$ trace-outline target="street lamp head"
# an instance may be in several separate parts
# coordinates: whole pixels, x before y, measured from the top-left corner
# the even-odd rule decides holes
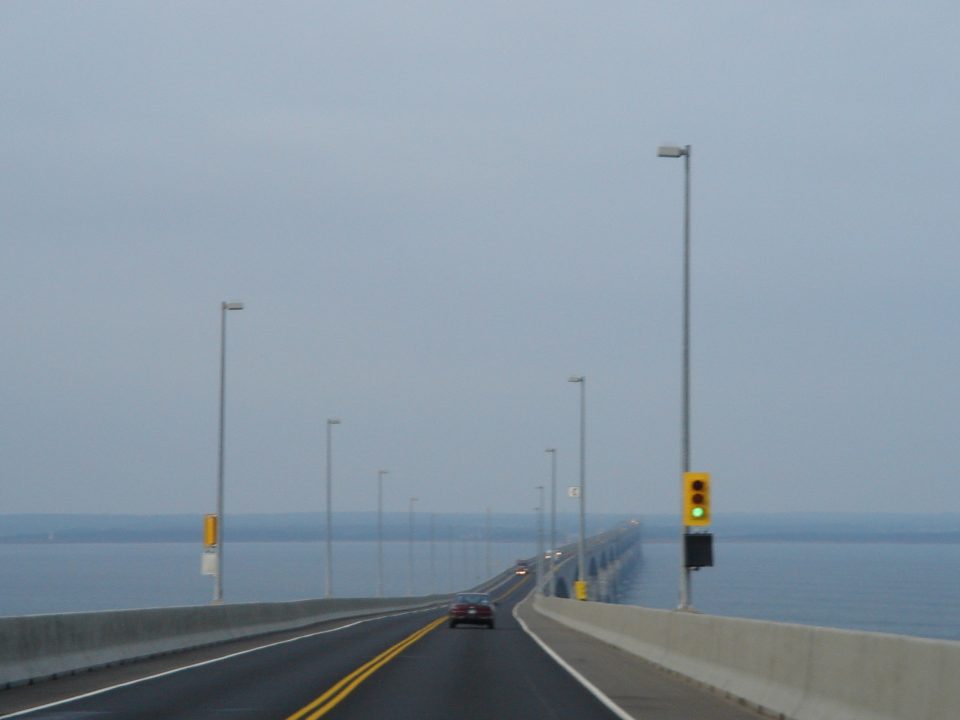
[[[545,451],[545,452],[550,453],[556,453],[556,449],[554,448],[547,448]]]
[[[332,418],[327,420],[327,424],[330,425],[336,425],[341,424],[341,420],[337,418]]]
[[[689,146],[685,147],[675,146],[660,146],[658,149],[658,157],[678,158],[689,154]]]
[[[242,302],[222,302],[222,310],[241,310],[245,307]]]
[[[584,382],[585,376],[570,376],[568,380],[569,382],[576,383]]]

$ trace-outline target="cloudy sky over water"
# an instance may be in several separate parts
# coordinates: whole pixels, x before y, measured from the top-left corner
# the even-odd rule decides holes
[[[319,510],[323,507],[325,420],[334,416],[334,507],[350,511],[375,508],[377,469],[388,469],[386,509],[403,510],[414,495],[423,511],[530,511],[537,503],[534,486],[549,481],[548,447],[557,447],[560,486],[577,482],[579,392],[569,375],[587,376],[588,510],[664,513],[679,506],[682,161],[656,158],[658,144],[693,145],[693,467],[714,473],[714,511],[945,511],[960,467],[960,201],[960,82],[956,3],[857,1],[769,2],[30,2],[0,3],[0,477],[3,512],[212,512],[216,479],[220,302],[242,300],[246,308],[227,317],[227,512]]]

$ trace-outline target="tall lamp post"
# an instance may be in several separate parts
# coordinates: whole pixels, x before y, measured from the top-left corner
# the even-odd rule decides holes
[[[384,596],[383,537],[383,523],[382,519],[383,509],[383,477],[390,471],[384,470],[378,470],[378,520],[377,524],[378,528],[378,593],[380,597]]]
[[[416,497],[411,497],[409,501],[409,529],[408,552],[407,592],[408,597],[413,595],[413,581],[414,559],[413,547],[414,531],[414,503],[420,499]]]
[[[580,502],[579,513],[580,526],[578,546],[578,564],[579,582],[577,594],[577,600],[587,600],[585,541],[585,459],[586,450],[585,445],[586,440],[585,405],[586,397],[585,393],[586,381],[585,376],[570,376],[569,382],[580,384],[580,468],[579,473],[580,477],[579,498]]]
[[[538,507],[536,508],[538,516],[538,534],[537,575],[536,582],[537,591],[542,594],[542,590],[544,581],[544,529],[543,515],[544,511],[544,485],[535,486],[538,491]]]
[[[557,450],[554,448],[549,448],[545,451],[551,455],[551,499],[550,532],[550,559],[549,568],[551,576],[551,585],[553,581],[552,575],[555,568],[555,560],[557,547],[556,542],[556,454]],[[552,595],[552,587],[550,593]]]
[[[226,311],[243,310],[243,302],[221,302],[221,334],[219,412],[217,497],[216,524],[216,567],[214,592],[212,603],[217,604],[223,603],[223,564],[224,546],[223,542],[224,510],[224,438],[225,416],[225,378],[226,356]]]
[[[485,578],[489,579],[492,575],[491,538],[491,515],[492,511],[490,507],[487,507],[485,513],[485,563],[486,569]]]
[[[435,545],[435,513],[430,513],[430,580],[431,594],[437,594],[436,583],[436,568]]]
[[[662,146],[658,148],[658,157],[675,158],[684,158],[683,249],[683,322],[682,359],[682,400],[681,477],[690,470],[690,279],[690,177],[691,146]],[[691,580],[690,569],[686,567],[685,556],[685,543],[689,528],[683,523],[681,542],[681,572],[679,609],[689,609],[692,605]]]
[[[341,423],[340,419],[327,419],[326,424],[326,516],[325,539],[326,566],[325,571],[325,597],[329,599],[332,595],[332,565],[333,561],[332,552],[332,435],[332,427]]]

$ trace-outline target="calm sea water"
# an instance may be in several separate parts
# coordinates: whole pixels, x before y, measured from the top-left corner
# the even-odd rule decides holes
[[[699,611],[712,614],[960,640],[960,544],[744,543],[718,541],[715,550],[716,566],[693,573],[693,604]],[[200,550],[195,544],[76,544],[0,545],[0,616],[204,604],[212,599],[213,579],[200,574]],[[223,591],[227,602],[278,601],[322,597],[324,546],[320,543],[236,543],[227,547]],[[481,542],[436,542],[431,566],[430,543],[414,543],[414,582],[416,594],[453,591],[478,584],[487,577],[486,546]],[[676,608],[679,582],[679,545],[647,542],[637,574],[622,586],[622,602],[658,608]],[[339,542],[334,545],[334,595],[342,597],[371,596],[377,594],[376,542]],[[406,595],[408,544],[384,543],[386,594]],[[528,543],[492,543],[491,566],[496,573],[536,551]]]
[[[946,544],[738,542],[715,543],[715,567],[692,572],[693,604],[698,611],[711,614],[956,640],[960,640],[960,544]],[[623,588],[622,602],[656,608],[676,608],[678,601],[680,551],[678,543],[644,544],[643,559],[636,575]]]
[[[201,551],[198,545],[175,543],[140,544],[0,544],[0,616],[208,604],[213,596],[213,578],[201,575]],[[227,602],[287,601],[324,596],[324,545],[320,543],[297,543],[265,542],[228,544],[224,559],[224,597]],[[431,554],[430,542],[414,543],[414,593],[451,592],[474,586],[488,577],[485,542],[437,542]],[[337,542],[333,550],[334,597],[371,597],[378,593],[377,550],[376,542]],[[408,543],[384,543],[384,582],[386,595],[406,596],[409,561]],[[521,543],[491,543],[490,557],[494,575],[519,559],[535,554],[535,548]]]

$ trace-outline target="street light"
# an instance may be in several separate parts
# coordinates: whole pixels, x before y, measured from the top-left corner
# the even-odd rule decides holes
[[[542,589],[544,581],[544,525],[543,521],[544,501],[544,486],[539,484],[536,488],[539,494],[539,503],[536,509],[538,514],[538,540],[537,583],[536,585],[538,590],[542,595]]]
[[[586,380],[585,376],[571,376],[568,382],[580,384],[580,481],[579,494],[580,506],[579,510],[580,516],[580,529],[578,545],[578,561],[579,583],[576,595],[577,599],[585,600],[587,591],[586,578],[585,537],[585,455],[586,451],[585,444],[586,439],[585,416],[585,404],[586,398],[585,394]]]
[[[682,352],[682,433],[681,462],[681,478],[690,468],[690,278],[690,175],[691,145],[684,146],[662,146],[658,148],[658,157],[677,158],[684,158],[683,254],[683,329]],[[681,574],[679,608],[688,609],[692,604],[690,569],[686,567],[684,556],[686,535],[690,530],[683,524],[681,543]]]
[[[454,577],[455,572],[454,553],[455,548],[454,539],[454,529],[452,525],[447,527],[448,569],[446,579],[446,587],[454,587],[456,583]]]
[[[413,554],[414,522],[414,503],[420,499],[416,497],[411,497],[409,501],[409,530],[408,553],[407,591],[408,596],[413,596],[413,571],[414,567]]]
[[[430,580],[431,594],[435,595],[437,593],[436,584],[435,542],[435,513],[430,513]]]
[[[327,419],[326,424],[326,526],[325,530],[326,538],[325,598],[330,598],[332,594],[332,469],[332,426],[341,424],[340,419]]]
[[[485,559],[486,571],[485,578],[489,579],[492,575],[491,538],[491,517],[492,511],[490,507],[487,507],[485,513]]]
[[[390,471],[384,470],[379,470],[378,473],[378,592],[380,597],[384,597],[384,579],[383,556],[383,524],[382,520],[383,506],[383,477]]]
[[[224,518],[224,438],[225,416],[225,377],[226,355],[226,311],[243,310],[243,302],[221,302],[221,342],[220,367],[219,422],[218,462],[217,494],[216,553],[216,570],[213,603],[218,604],[223,603],[223,589],[222,585],[223,573],[224,538],[223,534]]]
[[[557,450],[554,448],[549,448],[545,451],[551,455],[551,510],[550,533],[550,571],[551,577],[550,582],[553,583],[553,573],[555,568],[556,544],[556,454]],[[549,594],[553,593],[552,587]]]

